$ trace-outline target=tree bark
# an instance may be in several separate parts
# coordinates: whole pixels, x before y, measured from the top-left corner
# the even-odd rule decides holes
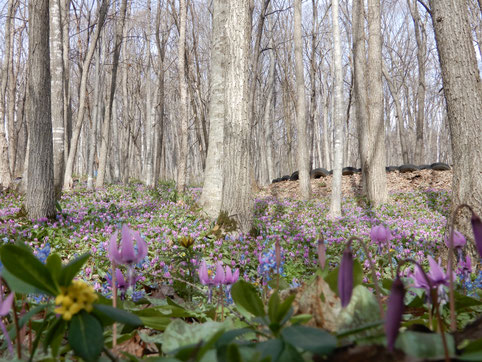
[[[228,6],[227,0],[214,0],[213,7],[213,25],[212,34],[210,78],[211,90],[209,109],[209,117],[210,123],[208,149],[204,174],[204,182],[200,200],[200,204],[208,216],[212,219],[217,218],[221,210],[223,191],[223,184],[224,172],[223,168],[224,154],[224,127],[226,110],[225,107],[225,89],[227,60],[225,56],[225,50],[227,46],[226,33],[226,26]]]
[[[89,69],[100,34],[105,21],[110,1],[108,0],[103,0],[99,8],[97,26],[88,48],[87,54],[82,65],[82,70],[81,80],[79,88],[79,104],[76,122],[72,137],[70,144],[69,156],[66,165],[63,186],[64,190],[72,188],[72,173],[77,151],[78,142],[84,118],[85,110],[85,101]]]
[[[482,173],[480,169],[480,161],[482,157],[482,125],[481,121],[482,109],[482,85],[467,15],[467,5],[465,1],[438,0],[439,1],[430,0],[432,12],[432,19],[442,72],[443,87],[446,104],[451,137],[453,157],[452,210],[460,204],[465,203],[471,205],[478,214],[482,216]],[[465,235],[472,235],[466,219],[458,217],[456,226],[461,232],[468,231]]]
[[[294,37],[295,55],[296,89],[297,99],[296,106],[297,112],[296,117],[298,152],[298,156],[297,160],[299,172],[299,186],[302,199],[306,201],[311,198],[310,169],[310,159],[309,155],[310,151],[307,133],[307,123],[306,110],[305,93],[304,70],[302,48],[302,30],[301,26],[302,18],[302,11],[301,0],[295,0],[294,7]]]
[[[8,142],[7,144],[5,124],[6,95],[8,80],[10,60],[10,56],[11,41],[10,41],[14,7],[14,0],[9,0],[8,5],[8,13],[5,22],[5,53],[0,76],[1,76],[0,89],[0,190],[9,188],[12,180],[12,176],[9,163]]]
[[[253,207],[253,201],[251,181],[251,160],[249,139],[250,135],[250,127],[248,103],[249,87],[248,77],[250,41],[251,37],[251,23],[249,13],[249,0],[239,0],[237,1],[229,1],[226,25],[226,37],[227,41],[226,52],[227,59],[226,68],[225,110],[226,114],[224,131],[225,141],[223,158],[224,162],[224,170],[223,197],[221,210],[226,211],[229,216],[235,217],[240,231],[246,233],[250,231],[252,223]]]
[[[49,33],[49,0],[31,0],[29,4],[29,46],[28,69],[29,74],[27,107],[29,127],[30,151],[29,149],[28,181],[26,207],[30,219],[50,218],[56,216],[55,204],[52,137],[52,131],[50,93],[50,74],[49,37],[44,35]]]
[[[188,149],[188,113],[187,90],[187,84],[185,64],[186,33],[187,13],[186,0],[180,0],[180,22],[178,48],[178,67],[179,79],[180,101],[181,136],[181,141],[177,171],[177,190],[180,192],[184,192],[186,188]]]
[[[334,89],[334,108],[333,121],[335,129],[334,146],[333,179],[332,177],[332,190],[329,215],[333,218],[341,217],[341,192],[342,172],[344,133],[344,114],[343,85],[343,77],[340,34],[339,25],[339,5],[338,0],[332,0],[332,7],[333,41]]]
[[[110,139],[110,126],[112,122],[112,110],[117,80],[117,72],[119,61],[121,48],[123,40],[123,31],[125,22],[127,7],[127,0],[122,0],[119,15],[121,19],[117,19],[115,33],[115,38],[113,60],[110,80],[109,81],[108,101],[104,117],[101,138],[102,139],[100,151],[98,175],[96,179],[95,187],[100,188],[104,186],[104,180],[107,163],[107,158]]]
[[[60,198],[62,188],[64,172],[64,135],[65,131],[64,126],[64,78],[62,30],[60,0],[50,0],[50,17],[51,75],[51,101],[53,144],[54,174],[54,184],[56,197]]]

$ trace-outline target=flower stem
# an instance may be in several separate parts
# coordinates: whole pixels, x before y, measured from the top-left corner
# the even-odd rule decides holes
[[[439,332],[441,333],[442,340],[444,351],[445,358],[445,362],[450,362],[450,354],[448,348],[446,337],[444,331],[442,320],[440,314],[437,295],[437,289],[433,288],[431,293],[436,316],[437,319]]]
[[[19,327],[18,318],[16,307],[16,295],[12,304],[12,308],[14,319],[14,323],[16,328],[17,342],[16,340],[17,350],[17,355],[19,360],[20,360],[22,359],[21,352],[22,341],[20,335],[20,331]],[[7,338],[7,336],[4,337]]]
[[[348,241],[348,246],[350,245],[353,240],[355,240],[359,241],[363,248],[367,258],[369,261],[373,282],[375,288],[376,296],[378,303],[380,312],[380,316],[382,320],[384,318],[383,305],[381,297],[381,292],[378,283],[378,279],[376,275],[375,267],[372,259],[370,256],[369,251],[364,241],[361,239],[357,237],[351,237]]]
[[[113,308],[117,308],[117,296],[116,275],[116,266],[114,262],[112,262],[112,298],[113,296],[112,304]],[[117,345],[117,326],[115,322],[113,323],[112,338],[113,338],[112,343],[112,347],[114,351]]]

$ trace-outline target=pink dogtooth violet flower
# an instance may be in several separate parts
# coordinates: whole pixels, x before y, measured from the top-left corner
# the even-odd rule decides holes
[[[117,231],[111,236],[108,247],[108,253],[109,259],[117,264],[130,265],[139,263],[147,254],[147,246],[145,242],[138,232],[130,229],[125,223],[122,227],[120,245],[117,244],[117,237],[118,233]],[[137,247],[137,253],[134,247],[134,241],[136,241]]]
[[[387,339],[387,346],[390,351],[393,351],[396,340],[399,333],[399,329],[401,324],[404,308],[404,302],[405,290],[404,285],[398,274],[392,285],[390,294],[387,306],[387,309],[384,326]]]
[[[342,257],[338,273],[338,293],[340,298],[341,304],[343,308],[349,304],[352,294],[354,281],[353,274],[353,255],[351,250],[349,246],[346,247]]]
[[[372,227],[370,233],[370,238],[379,245],[381,245],[386,244],[389,240],[393,239],[391,234],[390,229],[387,228],[381,225],[380,225]]]
[[[239,278],[239,269],[235,269],[234,274],[229,266],[226,266],[225,273],[225,277],[224,284],[229,285],[236,283]]]
[[[472,227],[474,236],[474,239],[478,253],[479,253],[479,257],[482,258],[482,221],[478,215],[474,213],[472,213],[471,222]]]
[[[454,230],[453,235],[453,247],[456,249],[460,249],[464,247],[466,243],[466,240],[463,234],[456,230]],[[444,238],[445,245],[449,248],[450,248],[450,235],[449,235]]]

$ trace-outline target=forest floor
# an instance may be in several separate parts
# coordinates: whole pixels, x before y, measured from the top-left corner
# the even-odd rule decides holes
[[[419,170],[421,171],[402,173],[396,171],[387,173],[387,183],[389,194],[404,192],[433,190],[442,191],[450,191],[452,182],[452,171]],[[281,181],[260,189],[257,197],[262,198],[271,196],[280,199],[301,199],[299,188],[299,182],[295,181]],[[344,197],[362,195],[361,173],[348,176],[342,176],[342,191]],[[331,195],[332,175],[327,177],[316,179],[311,179],[312,194],[314,199],[324,198]]]

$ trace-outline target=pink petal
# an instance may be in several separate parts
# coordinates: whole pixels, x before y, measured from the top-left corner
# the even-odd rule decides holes
[[[226,266],[225,277],[225,283],[228,284],[232,284],[233,277],[231,268],[228,266]]]
[[[118,250],[117,239],[118,232],[116,231],[110,238],[108,246],[108,256],[109,258],[112,262],[121,263],[120,256],[120,254]]]
[[[133,237],[132,232],[126,224],[124,224],[122,228],[121,249],[121,253],[120,251],[121,258],[125,264],[131,264],[136,261],[136,257],[133,242]]]
[[[14,297],[14,293],[10,293],[0,305],[0,316],[5,316],[10,312],[12,305]]]
[[[206,285],[209,283],[209,277],[207,269],[207,266],[204,260],[203,260],[199,269],[198,268],[198,273],[201,284]]]
[[[143,238],[141,237],[139,232],[134,230],[133,234],[135,239],[136,239],[137,245],[137,253],[136,262],[139,262],[146,257],[147,253],[147,245]]]

